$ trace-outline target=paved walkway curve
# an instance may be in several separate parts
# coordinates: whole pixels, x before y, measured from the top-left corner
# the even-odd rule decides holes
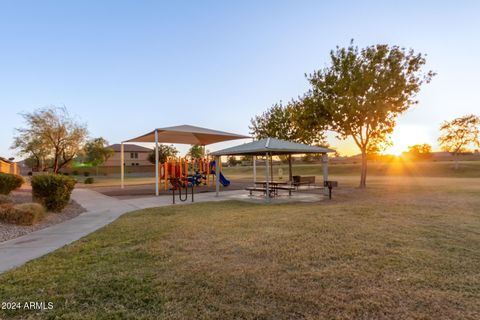
[[[150,197],[121,200],[104,195],[89,189],[75,189],[72,194],[72,198],[83,207],[87,210],[87,211],[74,218],[46,228],[32,232],[23,236],[0,243],[0,273],[21,265],[31,260],[42,256],[62,247],[83,237],[112,222],[125,213],[139,209],[171,205],[172,200],[170,196]],[[213,193],[206,193],[195,195],[195,202],[216,201],[230,200],[230,196],[236,196],[240,191],[227,191],[222,193],[222,197],[216,198]]]

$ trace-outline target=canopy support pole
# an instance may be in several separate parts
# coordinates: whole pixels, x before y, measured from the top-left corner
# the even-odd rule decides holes
[[[121,165],[121,189],[125,188],[124,187],[124,144],[125,143],[121,142],[121,155],[120,159]]]
[[[293,183],[293,179],[292,166],[292,156],[290,153],[288,156],[289,173],[289,182],[292,183]]]
[[[270,155],[270,181],[273,181],[274,180],[273,165],[273,157],[274,156]]]
[[[266,182],[265,180],[266,186],[266,192],[265,199],[266,203],[269,203],[270,201],[270,196],[269,179],[269,155],[267,151],[266,155],[265,164],[266,168],[265,169],[265,174]]]
[[[325,181],[328,181],[328,155],[327,153],[323,153],[322,156],[322,168],[324,184],[325,186]],[[329,192],[328,188],[324,187],[323,192],[325,196],[329,196]]]
[[[216,197],[220,196],[219,195],[220,183],[220,166],[219,164],[220,160],[220,156],[216,156],[215,159],[215,177]]]
[[[158,138],[158,131],[159,130],[155,129],[155,195],[158,196],[159,196],[159,157]]]
[[[256,155],[254,155],[253,158],[253,181],[255,185],[256,182],[256,176],[257,172],[256,167]]]

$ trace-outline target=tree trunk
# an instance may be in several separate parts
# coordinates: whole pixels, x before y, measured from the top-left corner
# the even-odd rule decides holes
[[[361,175],[360,183],[359,187],[362,188],[366,188],[366,184],[367,168],[367,155],[365,150],[362,150],[362,156]]]
[[[52,165],[53,173],[58,173],[59,169],[59,161],[60,153],[58,149],[59,148],[55,148],[54,158],[53,167]]]
[[[56,155],[55,157],[53,167],[53,173],[56,173],[54,174],[58,173],[59,168],[58,167],[58,159]]]

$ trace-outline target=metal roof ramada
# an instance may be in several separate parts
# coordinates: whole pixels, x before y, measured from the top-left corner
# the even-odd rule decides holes
[[[223,155],[265,155],[267,152],[273,155],[290,154],[324,153],[336,152],[332,149],[314,146],[298,143],[272,138],[263,139],[228,148],[213,152],[210,153],[210,155],[218,156]]]

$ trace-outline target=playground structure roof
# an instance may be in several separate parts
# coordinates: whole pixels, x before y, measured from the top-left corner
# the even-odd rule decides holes
[[[138,137],[124,141],[125,143],[132,142],[155,142],[155,132],[157,131],[159,143],[176,143],[181,144],[202,145],[202,146],[219,142],[227,141],[231,140],[251,138],[252,137],[237,134],[189,125],[181,125],[179,126],[175,126],[162,128],[158,128]]]
[[[274,138],[266,138],[263,139],[228,148],[210,153],[210,154],[215,156],[230,155],[264,155],[268,153],[272,155],[301,154],[310,154],[308,153],[324,154],[336,151],[332,149],[314,146],[282,140]]]

